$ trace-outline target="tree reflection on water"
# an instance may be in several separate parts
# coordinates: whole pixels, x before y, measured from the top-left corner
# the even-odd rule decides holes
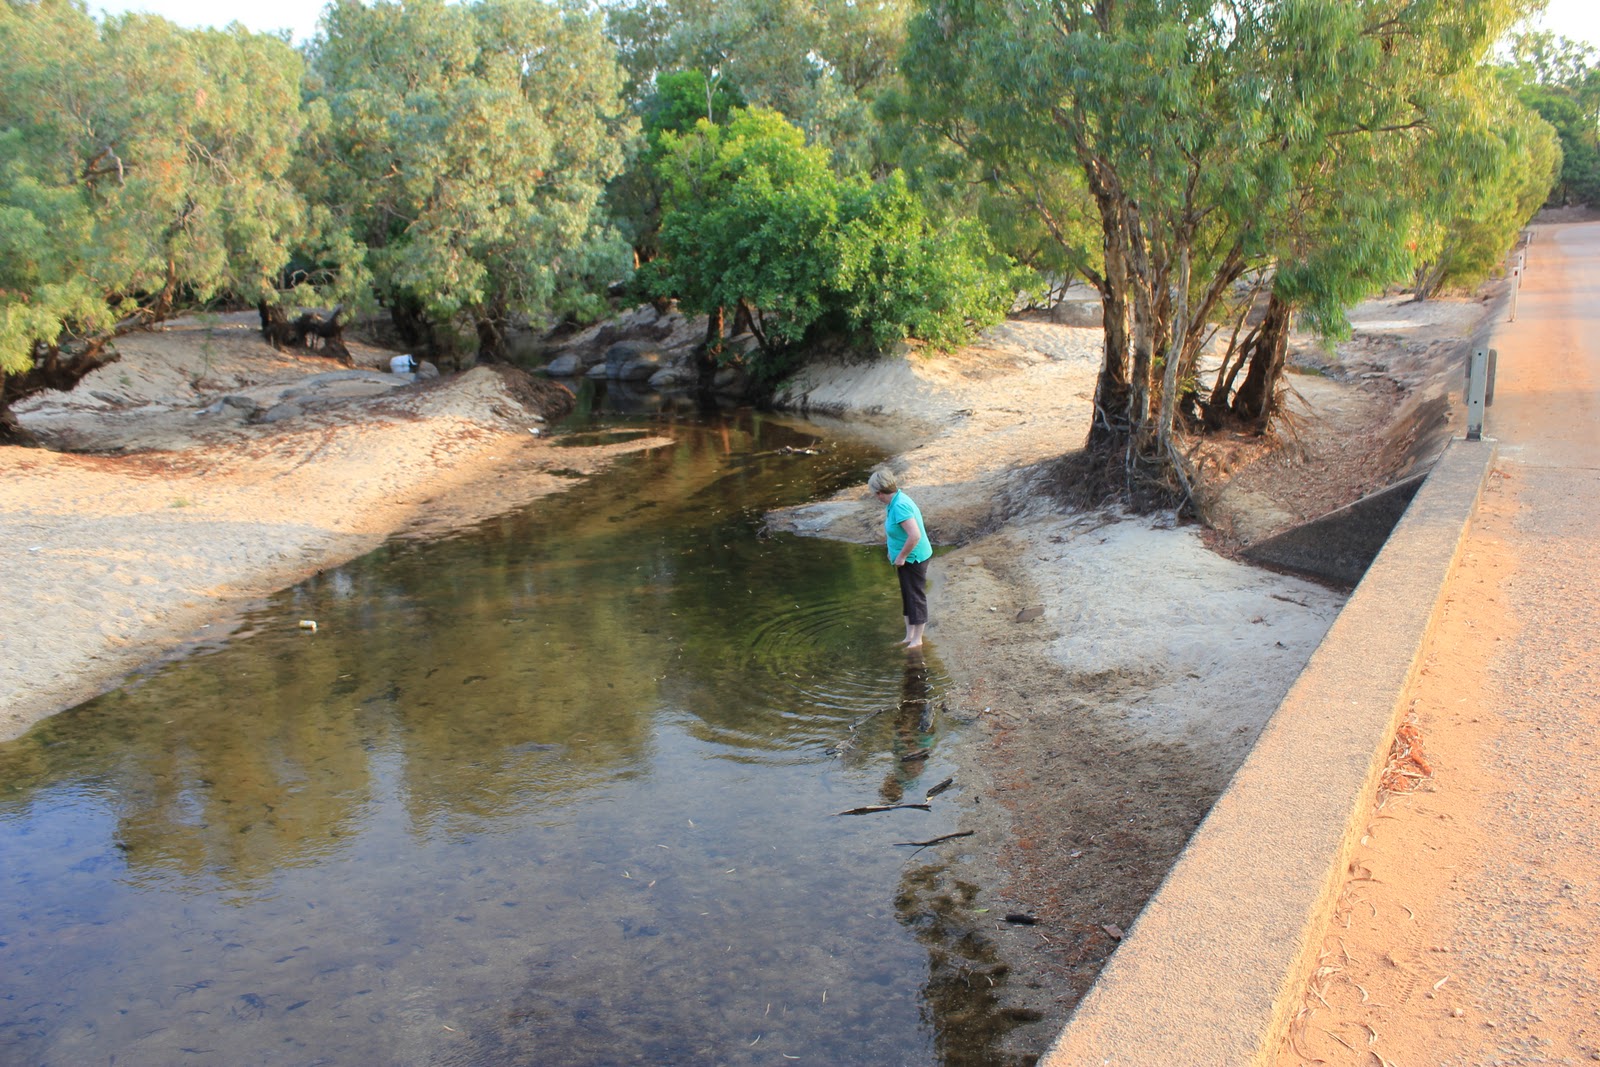
[[[843,440],[812,456],[784,448],[818,441],[791,421],[749,416],[708,427],[670,418],[652,425],[678,439],[560,497],[437,544],[397,543],[287,591],[243,621],[240,637],[174,662],[0,746],[0,1046],[7,1061],[175,1060],[200,1047],[221,1062],[255,1062],[264,1052],[358,1063],[611,1063],[625,1050],[656,1062],[765,1062],[774,1049],[815,1063],[991,1063],[1010,1020],[995,997],[1005,974],[972,924],[971,893],[894,844],[952,830],[955,804],[851,820],[833,814],[854,802],[908,798],[949,773],[938,694],[946,682],[933,656],[890,651],[900,623],[878,549],[758,535],[763,511],[858,483],[880,454]],[[826,749],[858,722],[853,749],[835,760]],[[292,628],[299,617],[319,620],[314,635]]]

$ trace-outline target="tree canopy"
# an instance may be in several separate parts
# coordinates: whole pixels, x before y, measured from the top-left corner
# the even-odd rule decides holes
[[[10,403],[41,388],[68,387],[97,362],[106,339],[119,327],[159,320],[180,308],[228,292],[252,299],[271,288],[306,209],[287,175],[300,134],[301,57],[281,39],[234,31],[184,30],[158,18],[133,14],[97,22],[68,0],[4,1],[0,13],[0,182],[0,435],[8,435]]]
[[[825,147],[841,172],[871,172],[885,163],[872,105],[895,81],[911,0],[717,0],[713,4],[680,0],[620,0],[608,7],[610,29],[639,94],[660,74],[695,70],[711,82],[729,81],[752,103],[780,112],[803,130],[809,143]]]
[[[831,335],[853,336],[878,349],[910,335],[946,345],[966,338],[972,325],[999,321],[1013,298],[1008,276],[977,226],[958,226],[936,231],[898,173],[879,183],[835,174],[822,147],[806,144],[803,132],[774,110],[736,109],[725,127],[702,119],[688,134],[663,133],[660,166],[666,192],[660,239],[663,255],[646,269],[650,285],[695,313],[735,307],[746,317],[761,349],[757,368],[772,377],[783,371],[793,347]]]
[[[463,319],[475,329],[482,354],[498,354],[513,316],[541,317],[596,305],[598,292],[627,273],[626,247],[597,209],[605,184],[620,172],[633,123],[622,102],[622,73],[597,17],[574,4],[560,6],[536,0],[483,0],[465,5],[422,0],[399,3],[334,0],[311,47],[308,96],[318,116],[299,170],[308,195],[328,212],[328,232],[336,238],[316,254],[357,285],[369,278],[378,296],[415,341],[426,342]]]
[[[1560,177],[1551,195],[1554,203],[1600,204],[1600,53],[1589,46],[1544,32],[1513,34],[1508,55],[1504,68],[1508,83],[1521,101],[1553,126],[1559,137],[1562,159]]]
[[[659,252],[658,237],[663,192],[659,170],[664,149],[662,134],[689,132],[701,118],[716,124],[725,123],[732,109],[746,105],[742,92],[724,77],[709,78],[700,70],[680,70],[656,75],[652,91],[637,103],[642,122],[642,138],[623,173],[618,176],[607,191],[606,202],[611,215],[633,247],[637,263],[654,259]]]
[[[1557,198],[1586,199],[1600,189],[1600,80],[1591,50],[1541,34],[1516,37],[1498,69],[1488,51],[1534,0],[912,0],[718,1],[618,0],[602,11],[574,0],[333,0],[307,48],[242,30],[188,31],[147,15],[93,19],[75,0],[0,0],[0,376],[0,415],[26,390],[76,381],[114,332],[220,298],[245,303],[324,299],[384,307],[415,346],[499,354],[513,325],[603,314],[609,290],[636,269],[648,292],[709,316],[707,352],[720,348],[725,310],[757,336],[757,369],[773,376],[827,338],[880,349],[905,336],[949,346],[1004,313],[1022,287],[1013,260],[1051,281],[1085,277],[1101,294],[1107,335],[1089,444],[1117,469],[1186,487],[1174,435],[1186,427],[1270,424],[1294,317],[1338,335],[1347,306],[1382,285],[1409,280],[1419,298],[1490,271],[1561,167]]]
[[[1031,209],[1059,243],[1064,257],[1099,289],[1105,310],[1106,340],[1090,442],[1132,475],[1142,461],[1184,483],[1184,464],[1170,444],[1185,390],[1215,318],[1248,275],[1281,269],[1274,341],[1261,338],[1249,355],[1261,368],[1244,379],[1255,395],[1248,412],[1258,423],[1270,414],[1269,399],[1281,369],[1281,341],[1297,301],[1344,297],[1389,272],[1408,233],[1383,221],[1420,210],[1387,190],[1360,203],[1338,184],[1382,158],[1425,162],[1417,146],[1438,135],[1481,78],[1487,50],[1525,6],[1510,0],[1288,0],[1219,4],[1204,0],[1124,0],[1082,4],[1017,4],[988,0],[928,0],[914,19],[902,69],[916,122],[961,147],[993,181]],[[1316,206],[1329,199],[1354,209],[1355,225],[1343,225]]]

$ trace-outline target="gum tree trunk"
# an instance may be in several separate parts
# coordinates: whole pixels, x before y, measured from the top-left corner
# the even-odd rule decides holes
[[[101,367],[120,360],[120,353],[106,348],[103,340],[90,345],[83,351],[74,355],[63,355],[57,346],[35,345],[33,367],[23,374],[6,374],[0,371],[0,444],[36,446],[38,442],[16,419],[12,406],[25,398],[46,390],[70,391],[88,374]]]
[[[1293,319],[1293,306],[1274,293],[1270,299],[1265,318],[1260,327],[1250,338],[1245,356],[1247,363],[1245,379],[1232,399],[1229,410],[1235,420],[1253,429],[1264,430],[1273,415],[1278,385],[1283,375],[1289,335]]]

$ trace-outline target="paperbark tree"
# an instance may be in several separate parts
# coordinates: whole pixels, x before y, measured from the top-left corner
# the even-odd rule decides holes
[[[598,18],[580,7],[529,0],[488,0],[460,5],[428,0],[398,4],[338,0],[329,7],[311,51],[310,96],[322,120],[308,142],[300,174],[309,196],[330,213],[330,232],[345,236],[343,249],[320,249],[317,258],[337,270],[369,278],[378,297],[419,345],[456,344],[455,329],[486,358],[501,355],[507,330],[516,320],[598,312],[606,284],[624,277],[630,265],[626,246],[606,224],[597,207],[605,184],[619,172],[634,124],[621,99],[622,73]]]
[[[1125,474],[1130,491],[1151,480],[1184,492],[1189,487],[1183,458],[1173,446],[1174,421],[1201,348],[1241,279],[1280,264],[1310,264],[1360,277],[1367,272],[1326,265],[1331,248],[1373,260],[1364,244],[1317,246],[1318,229],[1291,225],[1310,197],[1331,193],[1336,152],[1377,152],[1383,138],[1426,132],[1455,74],[1478,63],[1501,31],[1528,6],[1513,0],[1100,0],[1014,3],[1007,0],[929,0],[913,22],[902,72],[931,126],[971,131],[962,148],[1041,217],[1068,257],[1102,295],[1106,338],[1088,447]],[[1282,365],[1276,341],[1249,362],[1247,412],[1262,410]],[[1082,177],[1081,188],[1048,179],[1068,169]],[[1091,238],[1083,230],[1085,193],[1097,224]],[[1288,288],[1279,291],[1280,305],[1292,305]]]
[[[304,219],[303,203],[285,175],[301,129],[300,58],[283,40],[242,31],[190,31],[151,16],[122,16],[99,23],[67,0],[5,1],[0,10],[0,199],[0,423],[9,423],[9,405],[38,388],[63,388],[115,354],[104,347],[114,333],[162,319],[227,293],[249,302],[267,294]]]

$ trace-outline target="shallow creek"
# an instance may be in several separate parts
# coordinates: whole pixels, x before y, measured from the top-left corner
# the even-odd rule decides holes
[[[645,429],[674,439],[538,505],[437,543],[398,542],[273,597],[229,636],[0,744],[0,1062],[8,1064],[993,1064],[1007,1024],[995,998],[1005,976],[973,931],[967,888],[951,882],[936,848],[907,845],[956,831],[952,792],[916,808],[845,817],[846,808],[918,801],[953,772],[939,661],[898,651],[898,597],[881,548],[764,535],[762,513],[862,482],[881,452],[799,421],[745,413],[717,418],[604,414],[588,402],[558,440],[575,448]]]

